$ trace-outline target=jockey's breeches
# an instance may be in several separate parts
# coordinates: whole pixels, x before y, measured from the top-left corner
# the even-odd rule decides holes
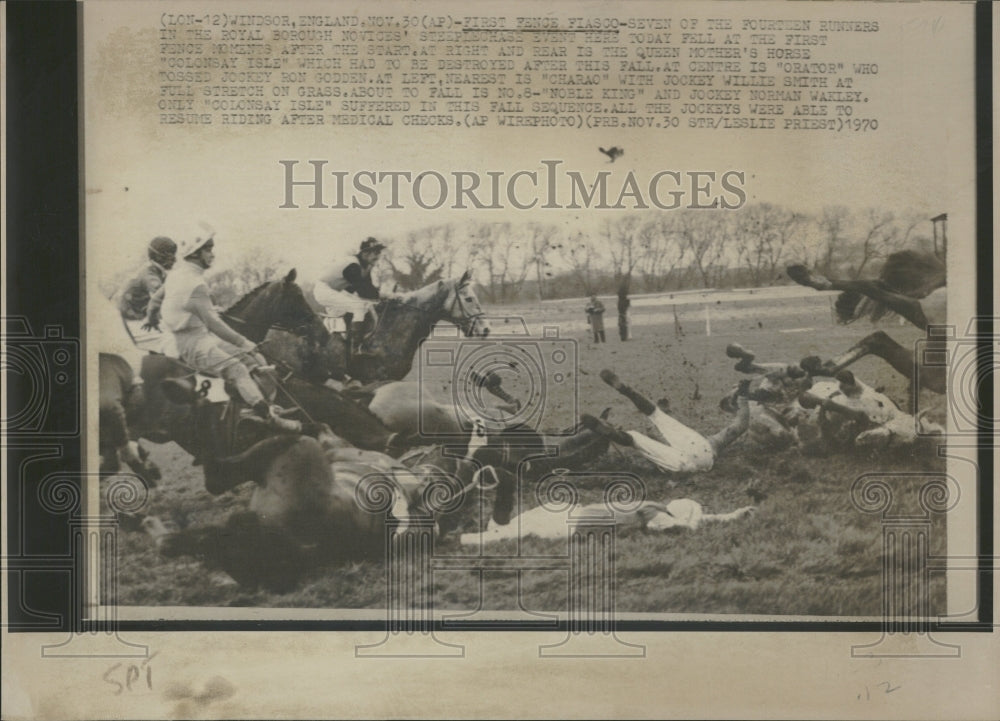
[[[317,282],[313,289],[313,294],[317,302],[324,306],[326,315],[333,318],[339,319],[348,313],[352,313],[355,321],[361,321],[369,310],[373,308],[372,303],[351,293],[336,290],[321,282]],[[337,328],[333,330],[339,331],[344,329]]]
[[[247,404],[252,406],[265,399],[261,390],[249,371],[259,368],[259,364],[250,353],[209,333],[181,333],[174,334],[181,359],[197,371],[212,373],[220,376],[233,385]]]
[[[659,467],[670,472],[685,473],[708,470],[714,465],[715,455],[710,443],[704,436],[657,409],[648,417],[666,443],[658,441],[635,431],[627,431],[633,440],[635,448],[644,456]]]

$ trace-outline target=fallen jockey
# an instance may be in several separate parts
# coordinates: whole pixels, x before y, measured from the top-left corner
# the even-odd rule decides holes
[[[556,512],[544,506],[539,506],[513,518],[508,525],[499,525],[491,521],[484,532],[460,534],[460,544],[473,545],[531,536],[547,539],[564,539],[577,527],[595,523],[606,523],[613,518],[617,530],[665,531],[673,529],[697,530],[702,523],[734,521],[757,510],[752,506],[743,507],[727,514],[706,514],[700,503],[690,499],[677,499],[666,504],[649,501],[641,502],[634,510],[626,512],[610,509],[608,505],[601,503],[573,507]]]
[[[891,399],[860,381],[849,371],[844,370],[837,374],[836,381],[823,380],[816,383],[798,399],[800,406],[817,414],[817,422],[824,439],[852,444],[859,447],[882,450],[913,445],[921,440],[931,440],[942,437],[945,431],[943,426],[926,419],[927,412],[913,416],[902,411]]]
[[[808,454],[824,453],[844,445],[884,449],[912,444],[922,437],[933,437],[945,432],[941,425],[926,420],[923,414],[916,418],[902,411],[892,400],[856,379],[850,371],[841,371],[834,380],[813,378],[800,366],[757,362],[752,352],[732,343],[727,349],[727,356],[740,359],[736,369],[746,373],[755,373],[749,392],[751,415],[749,435],[753,441],[768,447],[786,447],[792,443]],[[801,365],[813,369],[816,358],[806,358]],[[728,411],[734,405],[730,396],[720,404]]]
[[[799,444],[796,425],[801,414],[797,404],[798,397],[814,383],[809,374],[799,366],[780,363],[763,363],[756,361],[754,353],[734,343],[727,346],[726,355],[738,360],[734,370],[755,376],[750,380],[748,393],[750,416],[748,437],[753,444],[768,448],[779,449]],[[727,412],[736,413],[738,408],[737,399],[739,393],[737,385],[730,394],[722,399],[719,406]]]
[[[655,427],[661,440],[656,440],[637,431],[620,431],[599,419],[587,414],[581,415],[581,420],[586,427],[605,436],[614,443],[622,446],[635,448],[639,453],[663,470],[675,473],[688,473],[710,470],[720,452],[747,430],[749,422],[749,408],[746,396],[749,381],[741,385],[742,392],[739,396],[737,418],[734,422],[713,435],[706,437],[676,420],[666,412],[666,402],[661,400],[659,407],[624,383],[611,370],[602,370],[600,374],[602,380],[630,400],[640,412],[647,416]]]

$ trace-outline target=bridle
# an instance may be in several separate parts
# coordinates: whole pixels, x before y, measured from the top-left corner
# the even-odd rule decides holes
[[[468,305],[462,297],[460,291],[461,285],[457,280],[451,288],[453,299],[445,310],[445,316],[456,322],[456,324],[467,336],[471,336],[475,323],[486,315],[484,311],[471,312]],[[414,310],[426,316],[437,316],[437,311],[425,308],[410,301],[403,301],[399,306]],[[384,318],[384,313],[380,312],[379,319]]]
[[[448,309],[449,316],[453,319],[457,316],[455,315],[456,306],[460,314],[460,319],[457,324],[467,337],[472,335],[473,330],[477,321],[485,315],[484,311],[472,312],[470,313],[467,305],[461,295],[459,283],[456,282],[452,289],[453,295],[454,296],[451,304]]]

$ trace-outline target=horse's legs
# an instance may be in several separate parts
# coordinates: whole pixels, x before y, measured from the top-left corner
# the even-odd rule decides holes
[[[919,300],[906,295],[894,292],[877,282],[868,280],[832,280],[820,275],[811,273],[802,265],[788,266],[787,275],[800,284],[820,290],[833,290],[859,293],[875,301],[883,304],[919,328],[926,330],[928,323]]]
[[[914,381],[914,356],[915,350],[902,346],[882,331],[877,331],[863,339],[857,344],[841,355],[824,364],[824,373],[832,376],[868,354],[882,358],[895,370],[908,379]],[[946,393],[947,383],[946,367],[939,365],[926,365],[920,362],[919,373],[920,386],[938,393]]]
[[[159,467],[152,461],[148,459],[149,453],[135,441],[130,441],[117,451],[119,456],[129,467],[137,475],[151,488],[156,486],[156,482],[162,478]]]
[[[516,474],[501,469],[498,473],[499,481],[496,491],[492,516],[492,520],[499,525],[506,525],[510,523],[515,499],[516,483]]]
[[[731,358],[740,360],[733,369],[743,373],[763,373],[767,371],[764,368],[754,363],[755,358],[755,354],[737,343],[730,343],[726,349],[726,355]]]

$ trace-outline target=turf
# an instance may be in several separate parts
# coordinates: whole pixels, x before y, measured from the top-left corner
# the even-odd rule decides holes
[[[941,473],[945,466],[932,450],[875,455],[863,451],[808,458],[795,451],[765,452],[740,439],[706,472],[680,478],[661,472],[627,449],[613,449],[575,478],[581,503],[601,501],[605,480],[624,471],[640,478],[649,499],[694,498],[710,512],[726,512],[751,503],[759,508],[755,515],[732,523],[704,526],[696,532],[632,533],[615,537],[616,610],[642,613],[879,616],[883,607],[883,522],[880,514],[861,511],[852,501],[851,486],[863,474],[877,472]],[[793,362],[812,354],[827,358],[844,350],[873,329],[869,323],[846,327],[833,324],[826,297],[773,303],[745,302],[711,308],[712,335],[706,336],[702,305],[678,306],[679,335],[670,306],[635,307],[632,340],[621,344],[609,330],[607,344],[595,345],[588,338],[581,308],[567,301],[499,309],[498,314],[524,317],[533,333],[543,325],[559,327],[560,340],[576,340],[578,364],[568,371],[565,388],[546,393],[545,428],[561,428],[573,423],[581,411],[596,414],[611,406],[610,422],[624,429],[649,430],[643,415],[599,379],[600,369],[612,368],[622,379],[654,400],[667,397],[673,415],[702,433],[712,433],[730,420],[717,403],[741,377],[724,351],[727,343],[738,342],[755,351],[760,360]],[[119,542],[118,603],[127,606],[244,606],[322,608],[382,608],[386,601],[384,565],[370,562],[316,569],[293,591],[282,594],[244,588],[195,559],[161,558],[143,533],[127,533]],[[500,570],[439,570],[433,576],[434,607],[469,613],[482,609],[509,609],[531,614],[566,610],[568,593],[567,542],[530,538],[487,546],[487,555],[507,557]],[[183,527],[224,522],[229,513],[246,507],[253,489],[246,485],[216,498],[203,489],[202,473],[173,443],[148,446],[165,475],[145,510]],[[904,404],[908,383],[878,359],[866,358],[853,366],[857,376]],[[945,552],[945,517],[930,517],[930,553]],[[449,536],[436,540],[435,554],[444,557],[474,553]],[[913,343],[920,335],[914,328],[884,321],[880,326],[902,343]],[[518,570],[518,556],[552,557],[552,569]],[[942,611],[946,593],[942,578],[931,579],[931,608]],[[523,511],[537,504],[533,480],[520,489],[519,500]],[[437,394],[450,394],[447,372],[428,378]],[[515,396],[531,390],[514,380],[509,387]],[[904,495],[915,499],[919,476]],[[921,403],[941,401],[929,393]]]

